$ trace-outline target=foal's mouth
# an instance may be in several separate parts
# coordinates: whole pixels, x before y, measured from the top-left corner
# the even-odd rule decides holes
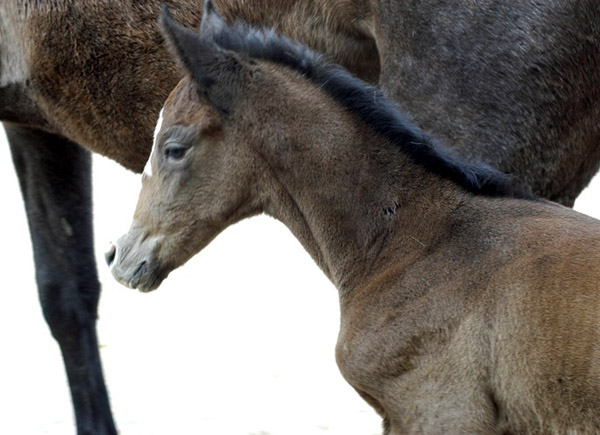
[[[145,273],[147,273],[147,263],[148,262],[144,261],[140,264],[139,264],[128,283],[129,287],[134,289],[138,287],[139,284]]]
[[[157,289],[163,280],[158,274],[152,272],[149,268],[146,261],[139,264],[133,273],[129,278],[118,276],[113,269],[113,275],[117,281],[128,288],[137,290],[144,293],[147,293]]]

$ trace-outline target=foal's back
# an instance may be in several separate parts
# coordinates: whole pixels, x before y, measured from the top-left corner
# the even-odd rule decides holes
[[[489,376],[489,391],[498,410],[498,424],[501,429],[510,433],[564,433],[575,431],[591,434],[600,430],[600,222],[561,206],[545,202],[502,200],[496,202],[483,198],[473,202],[465,236],[484,249],[470,259],[481,274],[481,296],[473,298],[471,320],[475,319],[486,360],[485,366]]]

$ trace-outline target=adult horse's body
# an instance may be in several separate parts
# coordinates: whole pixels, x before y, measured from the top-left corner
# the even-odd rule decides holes
[[[409,1],[379,0],[374,8],[377,45],[381,55],[381,84],[417,124],[469,158],[484,161],[508,173],[517,174],[538,195],[570,206],[598,169],[600,162],[600,5],[596,0],[548,2],[526,1],[511,2],[490,0],[479,1],[443,2],[435,0]]]
[[[215,3],[229,20],[240,17],[252,23],[267,24],[326,53],[364,79],[376,81],[381,70],[381,82],[391,95],[401,98],[415,120],[470,156],[481,157],[505,170],[517,173],[538,193],[570,204],[598,166],[598,123],[589,121],[598,119],[598,7],[596,1],[518,2],[513,12],[523,20],[516,20],[492,1],[473,9],[472,2],[455,5],[451,15],[437,4],[419,4],[406,10],[407,2],[321,0],[313,2],[291,0],[279,2],[246,1],[224,0]],[[8,0],[0,2],[0,118],[4,123],[25,200],[32,237],[40,296],[46,319],[63,352],[80,432],[114,432],[96,348],[95,317],[99,288],[92,249],[89,150],[105,155],[138,172],[146,162],[158,109],[180,76],[164,51],[155,22],[161,1],[39,0]],[[201,18],[200,3],[189,0],[169,1],[178,20],[194,28]],[[553,48],[542,52],[535,48],[550,40]],[[474,31],[455,24],[471,22]]]
[[[600,431],[600,286],[600,222],[556,204],[526,197],[505,175],[485,165],[464,162],[404,120],[397,110],[377,89],[356,80],[339,67],[328,65],[302,45],[240,25],[229,28],[208,3],[199,35],[176,25],[166,14],[162,26],[182,66],[188,73],[168,98],[161,115],[132,226],[106,257],[117,281],[143,291],[155,290],[169,273],[207,245],[222,230],[247,216],[265,212],[285,222],[340,292],[341,326],[336,354],[343,376],[383,418],[385,435],[409,433],[590,433]]]

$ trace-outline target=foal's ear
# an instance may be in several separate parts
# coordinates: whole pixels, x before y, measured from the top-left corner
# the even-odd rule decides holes
[[[200,35],[215,35],[220,33],[228,25],[223,18],[216,9],[213,4],[211,0],[206,0],[204,6],[202,21],[200,27]]]
[[[244,69],[244,67],[236,56],[231,52],[223,50],[216,44],[211,36],[203,33],[199,34],[181,26],[172,19],[167,6],[164,6],[159,20],[160,29],[172,53],[183,69],[189,73],[196,84],[199,92],[212,104],[223,113],[229,113],[237,99],[238,91],[242,88],[238,84]]]

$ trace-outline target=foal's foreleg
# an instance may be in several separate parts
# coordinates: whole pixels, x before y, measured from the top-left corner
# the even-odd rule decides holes
[[[91,191],[91,158],[88,151],[61,137],[37,130],[6,124],[5,127],[25,203],[33,247],[38,289],[44,315],[52,333],[58,342],[64,359],[74,407],[78,434],[116,434],[102,372],[96,333],[96,317],[100,286],[98,281],[93,246]]]

